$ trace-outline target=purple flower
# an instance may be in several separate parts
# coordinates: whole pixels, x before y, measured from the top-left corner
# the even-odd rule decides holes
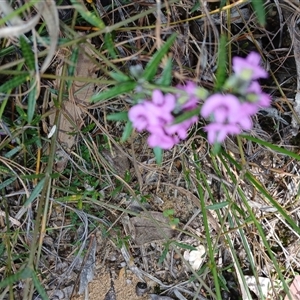
[[[268,76],[267,72],[260,66],[260,62],[261,58],[259,54],[255,52],[250,52],[246,58],[236,57],[233,58],[233,69],[236,75],[241,77],[246,80],[255,80],[261,78],[267,78]]]
[[[198,121],[198,117],[195,116],[178,124],[173,124],[175,117],[173,115],[176,109],[176,113],[180,113],[196,107],[198,99],[191,94],[184,104],[178,103],[178,96],[169,93],[164,95],[160,90],[154,90],[152,94],[152,101],[145,101],[132,107],[129,111],[128,116],[134,127],[138,131],[147,130],[150,134],[148,138],[148,144],[152,147],[160,147],[163,149],[170,149],[182,139],[186,139],[189,127],[193,124]],[[195,84],[190,83],[181,89],[191,92],[196,88]]]
[[[175,96],[171,94],[163,95],[161,91],[155,90],[153,93],[153,102],[145,101],[132,107],[129,111],[128,116],[134,127],[139,131],[147,129],[151,129],[153,127],[159,126],[163,126],[168,123],[173,122],[174,118],[172,112],[175,107]]]
[[[188,81],[187,80],[186,85],[178,85],[177,88],[182,90],[187,93],[188,98],[185,103],[184,102],[181,106],[181,109],[186,110],[191,110],[197,107],[197,105],[200,99],[198,98],[196,94],[197,90],[197,86],[194,82],[190,81]]]
[[[237,97],[231,94],[221,95],[223,94],[214,94],[206,99],[201,111],[201,115],[206,118],[210,117],[211,115],[215,116],[213,122],[205,127],[205,131],[207,131],[208,135],[208,140],[210,143],[221,142],[225,139],[227,135],[232,134],[239,134],[243,130],[250,130],[253,124],[252,123],[251,116],[257,112],[258,108],[255,103],[246,102],[242,103]]]
[[[228,135],[233,134],[238,134],[242,131],[241,130],[237,125],[233,124],[212,123],[204,127],[204,129],[208,135],[208,142],[211,144],[218,143],[222,143]]]
[[[269,107],[271,103],[271,100],[270,95],[266,94],[267,93],[262,92],[260,84],[256,81],[253,81],[248,88],[247,91],[250,94],[254,94],[254,95],[256,99],[255,104],[261,107]]]
[[[149,146],[153,148],[155,147],[159,147],[163,149],[168,150],[172,148],[173,146],[179,142],[179,138],[175,136],[171,136],[164,133],[163,130],[150,134],[147,141]]]
[[[230,121],[233,117],[234,120],[238,115],[240,112],[240,103],[239,99],[235,96],[230,94],[225,95],[219,94],[214,94],[209,97],[206,100],[202,107],[201,112],[202,117],[207,118],[211,116],[212,114],[214,117],[214,121],[218,123],[222,123],[226,121],[226,120]]]
[[[132,121],[133,125],[136,129],[137,131],[141,131],[146,129],[149,123],[147,113],[145,109],[145,105],[142,103],[143,104],[138,104],[134,106],[129,110],[128,115],[130,121]]]
[[[175,107],[176,101],[175,96],[171,94],[167,94],[165,95],[159,90],[154,90],[152,94],[152,103],[156,105],[155,106],[160,108],[165,112],[172,112]]]
[[[182,122],[177,124],[172,124],[165,127],[165,132],[170,135],[174,135],[175,134],[181,139],[186,139],[188,135],[188,130],[192,125],[198,121],[198,116],[193,116],[193,117]]]

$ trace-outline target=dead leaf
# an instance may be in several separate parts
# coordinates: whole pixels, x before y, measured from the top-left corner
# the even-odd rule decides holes
[[[291,285],[289,290],[292,297],[292,300],[300,300],[300,275],[296,275]],[[289,297],[287,296],[285,296],[284,300],[289,300]]]
[[[126,219],[126,225],[124,222],[123,225],[125,226],[125,230],[134,240],[137,245],[141,245],[152,242],[152,241],[163,240],[174,237],[175,231],[170,228],[169,222],[168,218],[163,215],[162,213],[153,211],[148,212],[141,212],[138,217],[134,217]]]
[[[88,100],[92,95],[94,91],[94,84],[89,82],[77,81],[75,80],[72,85],[69,95],[69,99],[64,101],[62,105],[62,112],[60,121],[57,125],[58,135],[58,140],[67,153],[74,146],[76,138],[76,134],[84,124],[85,113],[81,106],[89,104]],[[89,56],[92,56],[92,51],[87,45],[83,45],[80,49],[76,68],[74,73],[75,77],[90,78],[96,78],[96,71],[95,66]],[[68,161],[68,156],[64,155],[56,166],[57,171],[63,171]],[[49,116],[51,128],[54,124],[54,114]],[[58,68],[57,75],[61,75],[61,68]],[[50,108],[54,106],[54,101],[50,101]]]

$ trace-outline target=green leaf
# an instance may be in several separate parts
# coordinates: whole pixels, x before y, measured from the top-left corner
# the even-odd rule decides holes
[[[27,122],[30,124],[32,121],[34,114],[36,105],[37,93],[37,86],[35,81],[33,79],[30,84],[30,87],[31,89],[28,96],[28,100],[27,117]]]
[[[34,285],[35,286],[37,291],[43,300],[48,300],[49,298],[45,290],[41,284],[38,278],[35,273],[36,272],[32,272],[32,274],[31,274]]]
[[[166,257],[167,254],[169,250],[170,243],[167,243],[166,242],[165,247],[159,259],[158,264],[161,265]]]
[[[227,201],[223,201],[223,202],[212,204],[214,205],[210,205],[206,206],[206,209],[211,210],[218,210],[224,207],[228,206],[229,202]]]
[[[283,154],[296,159],[299,161],[300,161],[300,157],[299,155],[295,153],[278,146],[274,145],[271,143],[255,138],[251,136],[245,135],[240,135],[240,137],[244,138],[250,141],[254,142],[258,144],[269,148],[273,151]]]
[[[20,178],[24,180],[25,179],[26,179],[30,180],[43,178],[45,175],[43,174],[32,174],[28,175],[20,175]]]
[[[157,84],[161,86],[170,86],[172,79],[172,62],[171,58],[168,58],[167,63],[165,67],[162,72],[162,76],[156,81],[156,85]]]
[[[9,158],[10,158],[23,149],[23,147],[24,146],[20,145],[18,146],[17,146],[11,150],[6,153],[5,153],[4,157]]]
[[[0,288],[2,288],[6,287],[10,285],[12,285],[16,282],[22,279],[25,279],[30,277],[31,276],[31,272],[30,272],[29,268],[26,267],[24,270],[19,271],[14,274],[13,274],[6,278],[1,280],[0,284]]]
[[[172,216],[173,216],[175,211],[173,210],[175,209],[168,209],[163,211],[163,216],[167,217]]]
[[[29,75],[27,74],[21,74],[23,75],[18,75],[14,77],[8,81],[7,81],[1,85],[0,86],[0,93],[7,93],[8,91],[17,87],[26,81],[30,79]]]
[[[174,32],[159,50],[154,54],[152,58],[148,63],[143,73],[143,74],[142,78],[147,81],[151,81],[154,77],[157,72],[158,67],[162,59],[169,50],[169,49],[173,43],[177,36]]]
[[[173,244],[174,244],[179,247],[184,249],[193,250],[197,250],[197,248],[193,246],[186,244],[174,241],[173,240]]]
[[[132,123],[133,122],[128,121],[126,124],[122,135],[121,142],[125,142],[131,135],[133,130]]]
[[[217,91],[221,90],[223,86],[227,76],[227,51],[226,46],[227,40],[225,35],[221,35],[219,44],[218,59],[216,77],[215,90]]]
[[[156,160],[156,163],[159,165],[161,165],[163,156],[163,149],[162,149],[159,147],[154,147],[153,150]]]
[[[70,77],[74,76],[79,54],[79,47],[75,47],[72,49],[72,53],[70,59],[70,64],[68,66],[68,70],[67,72]],[[72,80],[68,80],[67,82],[67,86],[69,90],[72,84]]]
[[[0,184],[0,190],[2,190],[7,186],[9,185],[16,180],[16,177],[12,177],[6,180]]]
[[[112,36],[113,37],[111,32],[107,32],[106,34],[105,32],[104,41],[105,47],[110,55],[113,59],[116,59],[118,55],[117,54],[114,43]]]
[[[261,26],[265,26],[266,20],[266,16],[264,6],[264,1],[262,0],[252,0],[252,5],[255,12],[257,16],[257,18]]]
[[[126,75],[121,72],[110,72],[109,75],[110,75],[112,79],[116,80],[118,82],[123,82],[130,81],[131,79],[130,77]]]
[[[226,2],[226,0],[221,0],[220,4],[220,8],[223,8],[221,7],[225,6]]]
[[[190,14],[191,14],[198,10],[198,8],[199,10],[201,6],[200,1],[196,1],[194,5],[191,9]]]
[[[26,64],[29,70],[34,71],[35,69],[35,59],[34,54],[31,48],[31,47],[27,42],[23,36],[20,36],[20,45],[23,57],[24,57],[25,61]]]
[[[85,21],[86,21],[90,24],[100,29],[104,29],[105,28],[105,24],[101,18],[94,13],[91,12],[86,9],[88,8],[85,7],[80,3],[76,0],[70,0],[73,5],[73,9],[74,7],[79,13]]]
[[[25,111],[19,106],[16,106],[16,110],[21,118],[25,121],[27,120],[27,115]]]
[[[121,112],[117,113],[111,114],[107,116],[107,120],[114,121],[126,121],[130,120],[128,118],[128,112]]]
[[[94,102],[96,102],[110,99],[115,97],[119,95],[124,93],[131,92],[136,87],[136,83],[132,81],[127,82],[121,83],[118,85],[113,87],[108,90],[95,95],[91,97],[91,101]]]
[[[24,204],[25,208],[26,207],[32,203],[39,195],[44,186],[45,180],[45,176],[36,186],[32,192],[30,196],[26,201]]]

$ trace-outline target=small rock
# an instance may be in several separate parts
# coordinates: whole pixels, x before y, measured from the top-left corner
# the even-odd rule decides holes
[[[143,282],[138,282],[136,286],[136,292],[137,296],[142,296],[146,294],[149,289],[147,285],[147,283]]]

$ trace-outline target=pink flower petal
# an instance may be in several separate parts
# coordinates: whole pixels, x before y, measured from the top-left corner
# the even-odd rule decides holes
[[[233,134],[239,134],[241,131],[239,127],[233,124],[226,124],[212,123],[208,125],[203,129],[208,133],[208,142],[211,144],[218,142],[220,143],[224,141],[227,136]]]
[[[221,123],[223,122],[232,115],[237,115],[240,110],[240,103],[239,99],[235,96],[230,94],[224,95],[220,94],[216,93],[218,94],[214,94],[207,98],[205,102],[202,107],[201,112],[202,117],[207,118],[212,115],[214,115],[215,119],[216,122]]]
[[[240,75],[248,71],[250,72],[250,80],[255,80],[259,78],[267,78],[268,74],[260,65],[261,58],[259,54],[255,52],[251,52],[246,58],[236,57],[233,58],[233,69],[236,74],[236,75]]]

